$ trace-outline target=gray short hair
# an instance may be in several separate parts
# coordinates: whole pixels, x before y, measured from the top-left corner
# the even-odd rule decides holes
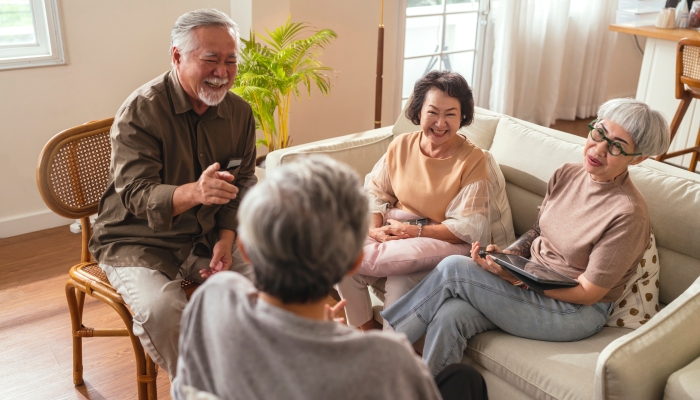
[[[239,238],[253,266],[257,289],[278,298],[285,303],[302,303],[321,300],[329,294],[333,285],[337,283],[348,273],[361,251],[367,235],[370,215],[368,198],[362,187],[360,179],[349,167],[326,156],[313,155],[281,166],[268,173],[265,179],[248,192],[242,201],[238,212],[239,226]]]
[[[238,52],[240,48],[240,37],[237,24],[229,17],[224,13],[215,9],[200,9],[185,13],[177,19],[171,33],[171,45],[170,50],[172,55],[172,48],[176,46],[185,57],[197,47],[192,34],[195,28],[203,26],[220,26],[229,30],[236,43],[236,51]]]
[[[670,143],[670,128],[668,123],[662,114],[658,111],[654,110],[644,102],[629,98],[619,98],[610,100],[601,105],[598,111],[598,118],[615,122],[628,132],[634,141],[636,153],[642,153],[642,156],[648,156],[662,154],[668,150]]]

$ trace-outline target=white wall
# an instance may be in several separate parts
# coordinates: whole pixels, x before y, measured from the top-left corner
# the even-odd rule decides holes
[[[607,99],[626,97],[635,97],[641,69],[643,55],[636,46],[634,36],[629,34],[617,33],[616,44],[608,76]],[[638,37],[639,46],[644,49],[646,41],[646,37]]]
[[[304,93],[300,101],[293,100],[290,112],[290,134],[293,145],[374,128],[374,111],[377,41],[379,18],[379,2],[375,0],[358,0],[350,2],[326,2],[314,0],[231,0],[232,16],[237,14],[236,8],[252,7],[252,29],[259,35],[267,36],[266,30],[272,30],[285,23],[290,14],[292,22],[306,22],[316,29],[330,28],[340,36],[326,48],[320,58],[324,65],[332,67],[338,72],[332,81],[332,88],[328,97],[324,97],[317,89],[313,88],[310,98]],[[382,125],[394,124],[399,101],[395,101],[395,64],[399,0],[385,0],[384,10],[385,38]],[[257,153],[264,154],[267,149],[260,147]]]
[[[59,14],[68,65],[0,71],[0,172],[0,185],[3,189],[0,198],[0,238],[67,223],[48,210],[41,199],[35,183],[35,169],[40,151],[49,138],[60,131],[89,121],[113,116],[120,105],[133,90],[169,68],[169,33],[177,17],[189,10],[212,6],[228,13],[232,4],[227,0],[177,0],[152,0],[88,1],[64,0],[58,2]]]
[[[273,30],[277,27],[285,23],[291,12],[291,0],[252,0],[252,14],[253,18],[252,23],[252,29],[259,35],[267,36],[266,29]],[[292,21],[298,22],[297,18]]]
[[[338,34],[338,38],[324,50],[322,59],[323,63],[339,72],[328,97],[322,96],[317,90],[313,90],[310,101],[305,94],[301,102],[292,104],[290,120],[291,136],[295,145],[330,137],[374,129],[375,88],[378,27],[380,16],[380,3],[376,0],[334,1],[322,2],[315,0],[291,0],[292,20],[308,22],[319,29],[330,28]],[[385,36],[384,41],[384,65],[382,126],[391,125],[395,122],[395,110],[396,105],[395,92],[396,68],[395,64],[397,43],[396,33],[399,13],[399,0],[384,0],[384,11]]]
[[[339,37],[325,50],[321,59],[325,65],[335,68],[338,72],[329,96],[325,97],[313,89],[310,101],[306,96],[291,106],[290,127],[293,144],[301,144],[325,138],[373,129],[377,35],[379,16],[379,0],[336,1],[302,0],[188,0],[170,1],[166,0],[103,2],[65,0],[58,3],[68,64],[63,66],[0,71],[0,119],[3,123],[0,132],[0,184],[5,189],[0,197],[0,238],[68,223],[51,213],[43,204],[35,185],[35,169],[38,155],[46,141],[57,132],[90,120],[112,116],[126,97],[141,84],[169,69],[169,33],[176,18],[184,12],[201,7],[213,7],[230,13],[239,24],[244,38],[250,26],[259,33],[284,23],[290,13],[294,22],[309,22],[313,27],[334,29]],[[396,96],[397,30],[400,0],[385,0],[384,11],[385,40],[382,126],[393,124],[400,101]],[[642,59],[630,35],[619,35],[608,87],[609,97],[634,96]]]
[[[249,39],[249,33],[252,27],[252,17],[253,9],[252,0],[230,0],[230,12],[229,16],[238,24],[240,36],[245,39]]]

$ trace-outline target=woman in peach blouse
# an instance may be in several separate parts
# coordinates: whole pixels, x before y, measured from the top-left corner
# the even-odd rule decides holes
[[[377,287],[383,294],[385,306],[389,306],[414,286],[444,258],[454,254],[469,255],[472,242],[490,243],[489,202],[490,184],[488,180],[486,155],[457,130],[473,121],[474,109],[472,92],[464,78],[459,74],[447,71],[432,71],[416,83],[413,95],[406,110],[406,116],[415,124],[421,127],[420,131],[400,135],[391,143],[386,153],[366,177],[365,184],[371,199],[372,218],[364,251],[363,261],[356,275],[346,278],[338,284],[339,294],[347,300],[346,313],[348,324],[365,330],[374,327],[372,309],[368,286]],[[383,289],[378,284],[382,277],[388,277]]]

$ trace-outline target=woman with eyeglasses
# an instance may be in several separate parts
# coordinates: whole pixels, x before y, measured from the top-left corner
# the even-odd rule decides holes
[[[479,257],[479,243],[472,244],[471,258],[460,256],[447,257],[414,289],[381,314],[396,331],[405,333],[413,343],[426,334],[423,357],[434,375],[448,365],[461,360],[469,338],[481,332],[499,328],[515,336],[544,341],[576,341],[597,333],[606,323],[612,304],[622,295],[625,282],[632,276],[650,240],[650,225],[647,205],[644,198],[629,177],[628,166],[640,163],[649,156],[664,153],[671,142],[669,126],[661,114],[640,101],[629,99],[614,99],[603,104],[598,111],[598,118],[590,124],[590,134],[585,144],[583,162],[564,164],[552,176],[535,226],[502,252],[520,255],[579,282],[575,287],[538,291],[529,289],[494,261],[491,256]],[[489,245],[487,251],[501,252],[497,246]]]

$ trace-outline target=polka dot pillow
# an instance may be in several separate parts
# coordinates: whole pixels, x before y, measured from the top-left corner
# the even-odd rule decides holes
[[[606,324],[608,326],[636,329],[644,324],[659,311],[658,299],[659,295],[659,259],[654,235],[652,231],[649,245],[646,250],[642,259],[637,266],[637,272],[625,283],[623,295],[614,305]]]

